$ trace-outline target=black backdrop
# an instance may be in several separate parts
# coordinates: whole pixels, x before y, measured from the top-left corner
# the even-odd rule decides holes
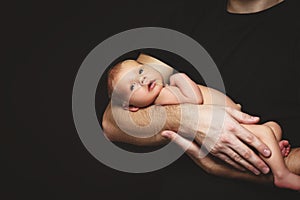
[[[71,106],[72,99],[72,89],[76,74],[81,64],[90,51],[106,38],[125,30],[138,27],[149,26],[168,27],[172,20],[171,15],[178,7],[176,3],[161,2],[123,1],[68,2],[36,1],[19,1],[4,5],[4,22],[2,32],[3,36],[4,56],[8,62],[1,67],[4,86],[4,115],[3,120],[1,166],[3,174],[1,182],[3,182],[0,195],[7,199],[84,199],[88,198],[101,199],[129,199],[144,198],[155,199],[160,196],[159,188],[163,181],[161,175],[165,173],[166,168],[156,172],[144,174],[130,174],[116,171],[102,164],[90,155],[82,144],[78,136],[73,122]],[[98,97],[107,93],[99,91]],[[106,99],[102,99],[102,105],[106,103]]]
[[[185,195],[192,192],[185,188],[173,187],[180,182],[195,185],[191,189],[199,188],[199,192],[192,191],[196,200],[201,198],[201,183],[198,187],[196,182],[189,182],[189,175],[180,181],[176,177],[177,173],[185,173],[185,169],[196,171],[199,178],[207,177],[188,157],[184,155],[171,165],[158,171],[142,174],[130,174],[117,171],[102,164],[90,155],[82,144],[77,134],[73,121],[71,103],[73,83],[77,72],[82,62],[89,52],[101,42],[110,36],[128,29],[146,26],[156,26],[172,28],[179,30],[184,29],[184,24],[180,27],[173,26],[173,22],[181,19],[176,19],[177,13],[181,5],[176,2],[166,2],[134,1],[113,1],[77,2],[27,1],[13,2],[8,5],[3,6],[4,13],[2,34],[4,55],[8,62],[1,67],[4,90],[3,117],[1,155],[2,181],[1,199],[167,199],[185,199]],[[207,183],[213,189],[216,184],[227,184],[224,179],[214,179]],[[251,194],[244,194],[233,187],[231,193],[244,198]],[[106,95],[104,91],[98,90],[98,97]],[[209,1],[202,1],[199,9],[205,6]],[[218,195],[211,192],[212,197],[222,197],[222,192]],[[99,106],[100,112],[106,102],[103,98],[103,104]],[[191,68],[190,75],[195,74]]]

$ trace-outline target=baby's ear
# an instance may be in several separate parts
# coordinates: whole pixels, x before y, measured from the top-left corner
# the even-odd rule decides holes
[[[132,105],[128,105],[128,104],[129,103],[123,102],[122,106],[124,110],[128,110],[132,112],[135,112],[139,110],[139,107],[133,106]]]

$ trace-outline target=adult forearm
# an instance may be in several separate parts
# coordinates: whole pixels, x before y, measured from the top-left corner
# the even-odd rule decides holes
[[[166,106],[160,106],[154,105],[140,110],[136,112],[132,112],[126,111],[119,107],[111,107],[109,104],[103,118],[103,127],[107,137],[112,141],[123,142],[141,146],[158,145],[165,143],[166,141],[159,133],[163,130],[172,130],[186,137],[194,137],[198,144],[203,144],[210,153],[233,166],[237,166],[237,163],[243,166],[254,173],[258,174],[256,168],[265,173],[267,166],[253,151],[242,142],[245,141],[250,145],[257,149],[262,154],[270,154],[270,152],[262,142],[239,124],[237,120],[241,123],[254,123],[258,120],[232,108],[227,108],[218,106],[186,104]],[[232,150],[234,146],[235,151]]]
[[[141,146],[158,145],[166,143],[166,139],[159,134],[158,133],[163,130],[172,130],[177,131],[180,121],[180,113],[178,105],[170,106],[152,106],[145,108],[141,109],[136,112],[129,112],[122,109],[112,108],[110,103],[106,109],[103,115],[102,126],[106,136],[111,141],[128,143]]]

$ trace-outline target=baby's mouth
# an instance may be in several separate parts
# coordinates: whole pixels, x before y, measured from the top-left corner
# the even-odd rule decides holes
[[[156,81],[155,80],[151,81],[148,85],[148,90],[150,91],[154,90],[153,89],[156,85]]]

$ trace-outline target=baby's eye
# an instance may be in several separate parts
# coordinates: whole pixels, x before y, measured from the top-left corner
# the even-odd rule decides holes
[[[135,87],[135,84],[133,84],[130,86],[130,90],[133,91]]]
[[[142,74],[144,70],[142,69],[140,69],[139,72],[139,74]]]

